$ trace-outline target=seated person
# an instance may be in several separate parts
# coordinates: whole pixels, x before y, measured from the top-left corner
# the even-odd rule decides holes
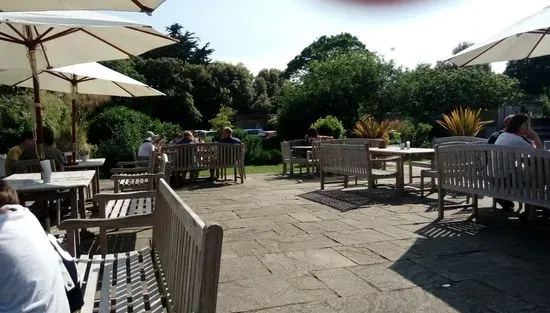
[[[154,143],[154,142],[159,140],[161,136],[155,135],[153,132],[149,131],[145,133],[145,138],[139,148],[137,158],[138,156],[138,161],[145,161],[149,160],[151,153],[156,150]]]
[[[6,158],[5,164],[5,168],[6,176],[8,176],[14,173],[13,164],[14,162],[19,160],[25,149],[32,147],[35,143],[34,136],[32,131],[26,131],[21,134],[19,144],[11,148],[8,152]]]
[[[178,144],[176,143],[179,142],[183,137],[183,136],[182,132],[179,132],[174,135],[172,140],[167,144],[172,145]]]
[[[314,128],[312,127],[308,129],[308,130],[305,137],[304,136],[305,144],[308,145],[312,145],[314,141],[318,140],[319,138],[319,136],[317,130]]]
[[[512,147],[533,149],[536,148],[542,149],[543,145],[538,135],[530,128],[529,123],[529,118],[524,115],[519,114],[512,117],[509,122],[505,132],[499,135],[495,142],[495,145],[510,146]],[[533,139],[534,143],[533,144],[524,138],[529,138]]]
[[[539,136],[529,127],[529,117],[519,114],[512,117],[509,122],[505,132],[499,135],[495,143],[495,145],[507,146],[519,148],[532,149],[543,149]],[[548,208],[537,208],[543,210],[543,213],[546,217],[550,217],[550,213]],[[524,138],[533,138],[535,143],[533,144]],[[511,210],[503,206],[504,210]]]
[[[241,144],[241,143],[240,139],[237,138],[232,136],[233,132],[231,128],[229,127],[224,127],[222,131],[222,138],[221,143],[237,144]]]
[[[186,131],[182,133],[184,134],[183,135],[181,140],[176,143],[178,144],[190,144],[195,143],[195,139],[191,132],[190,131]]]
[[[63,171],[64,157],[62,152],[54,146],[55,140],[54,134],[52,130],[48,127],[43,127],[43,148],[44,158],[54,160],[55,162],[56,171]],[[28,160],[39,159],[37,155],[36,149],[36,145],[33,145],[25,149],[20,159],[23,160]]]
[[[44,231],[36,217],[26,208],[19,205],[19,201],[16,191],[8,185],[0,183],[0,269],[0,312],[55,313],[70,313],[70,308],[62,276],[59,256],[50,243]]]

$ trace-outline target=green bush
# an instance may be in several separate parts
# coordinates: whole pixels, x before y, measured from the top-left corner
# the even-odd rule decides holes
[[[0,96],[0,149],[0,153],[18,144],[19,142],[19,138],[22,132],[27,130],[31,130],[33,126],[33,120],[32,115],[30,112],[32,100],[25,95],[19,95],[15,96]]]
[[[327,136],[331,136],[335,138],[340,138],[344,135],[345,131],[344,127],[341,121],[335,117],[331,115],[327,115],[326,117],[320,118],[314,123],[310,126],[316,128],[319,135]]]
[[[88,137],[90,142],[97,145],[97,155],[106,158],[106,165],[104,169],[108,171],[115,166],[118,161],[129,160],[133,160],[133,153],[136,152],[143,139],[145,131],[152,131],[164,138],[169,138],[176,132],[180,130],[179,126],[169,123],[164,123],[157,120],[153,120],[148,116],[144,114],[125,107],[114,107],[108,109],[94,117],[90,122],[88,129]]]
[[[430,135],[433,127],[429,124],[423,123],[416,123],[416,124],[411,121],[405,121],[401,126],[399,130],[399,139],[404,142],[405,141],[410,141],[412,147],[431,147],[432,141]]]
[[[282,161],[282,157],[280,149],[280,142],[278,138],[272,138],[265,140],[259,136],[246,134],[242,129],[235,129],[233,135],[241,140],[246,146],[245,161],[245,165],[273,165],[278,164]]]

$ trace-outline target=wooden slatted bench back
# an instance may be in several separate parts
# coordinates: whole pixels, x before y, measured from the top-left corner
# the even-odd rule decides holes
[[[317,152],[321,171],[337,174],[359,176],[371,176],[371,165],[369,155],[369,149],[368,145],[329,144],[324,143],[320,144]]]
[[[524,149],[486,144],[470,144],[466,146],[460,145],[436,147],[437,167],[440,184],[443,189],[478,195],[488,196],[535,205],[546,207],[550,206],[550,152],[542,150]]]
[[[289,162],[292,158],[291,148],[291,144],[288,142],[285,141],[280,143],[282,156],[283,161]]]
[[[168,185],[165,180],[161,179],[157,192],[153,228],[153,244],[156,259],[161,266],[161,275],[163,282],[164,291],[170,294],[172,312],[189,312],[214,313],[216,307],[217,291],[220,267],[223,231],[220,225],[214,224],[207,224],[186,205]]]
[[[244,167],[245,144],[204,143],[199,144],[170,145],[163,148],[163,152],[167,154],[172,164],[172,172],[207,169],[220,169],[227,168]]]
[[[111,175],[114,183],[114,192],[117,193],[121,191],[151,190],[155,189],[160,178],[163,178],[169,181],[170,173],[171,175],[172,165],[165,153],[153,153],[154,159],[149,163],[153,164],[151,167],[154,171],[146,173],[128,174],[119,174]]]
[[[101,255],[81,255],[78,261],[78,269],[82,279],[85,303],[80,313],[105,312],[135,312],[216,313],[217,291],[219,278],[223,235],[223,229],[217,224],[205,224],[203,220],[192,211],[170,187],[165,180],[161,179],[155,195],[155,209],[153,213],[153,233],[151,247],[139,251],[121,252],[114,254],[107,254],[103,259]],[[146,214],[112,219],[69,219],[62,222],[60,229],[66,229],[69,251],[74,256],[76,248],[75,234],[81,228],[99,227],[101,232],[111,229],[143,227],[150,225],[151,216]]]
[[[449,137],[444,137],[434,138],[433,143],[434,146],[451,145],[455,144],[476,143],[487,143],[487,139],[483,138],[476,137],[470,136],[451,136]]]

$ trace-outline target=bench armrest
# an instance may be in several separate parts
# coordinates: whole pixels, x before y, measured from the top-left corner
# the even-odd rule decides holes
[[[65,220],[59,225],[59,229],[66,230],[67,234],[68,248],[68,252],[74,257],[76,257],[76,232],[80,229],[98,227],[100,228],[100,241],[101,253],[104,257],[107,252],[107,235],[106,231],[110,229],[129,228],[151,226],[153,219],[153,214],[144,214],[142,215],[128,216],[119,218],[107,219],[69,219]]]
[[[154,181],[158,180],[164,176],[164,173],[157,173],[153,174],[145,174],[127,175],[121,174],[123,175],[112,175],[111,178],[113,179],[114,183],[114,190],[117,194],[120,190],[120,184],[121,180],[130,179],[134,180],[135,179],[149,179],[148,183],[151,184],[151,190],[154,186]]]
[[[118,167],[132,166],[139,167],[147,167],[149,163],[149,161],[120,161],[116,163]]]
[[[401,162],[401,158],[397,156],[393,157],[387,157],[375,158],[371,157],[371,162],[374,163],[390,162],[394,162],[399,163]]]
[[[147,167],[135,167],[131,168],[112,168],[110,171],[111,173],[116,174],[135,173],[138,173],[149,172],[149,168]]]
[[[99,193],[95,195],[94,200],[94,201],[101,202],[106,202],[112,200],[135,199],[141,198],[154,197],[156,193],[155,191],[139,191],[135,192],[112,193]]]

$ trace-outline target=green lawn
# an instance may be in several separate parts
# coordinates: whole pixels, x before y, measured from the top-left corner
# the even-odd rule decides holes
[[[282,164],[278,164],[280,165],[273,165],[253,166],[246,166],[245,169],[246,173],[282,173],[282,168],[283,168]]]
[[[282,164],[278,164],[280,165],[275,165],[249,166],[245,166],[246,175],[247,174],[261,173],[268,174],[278,174],[282,173]],[[200,177],[203,178],[208,177],[210,171],[204,170],[200,172]],[[228,177],[232,176],[233,174],[233,169],[227,169],[227,173]]]

